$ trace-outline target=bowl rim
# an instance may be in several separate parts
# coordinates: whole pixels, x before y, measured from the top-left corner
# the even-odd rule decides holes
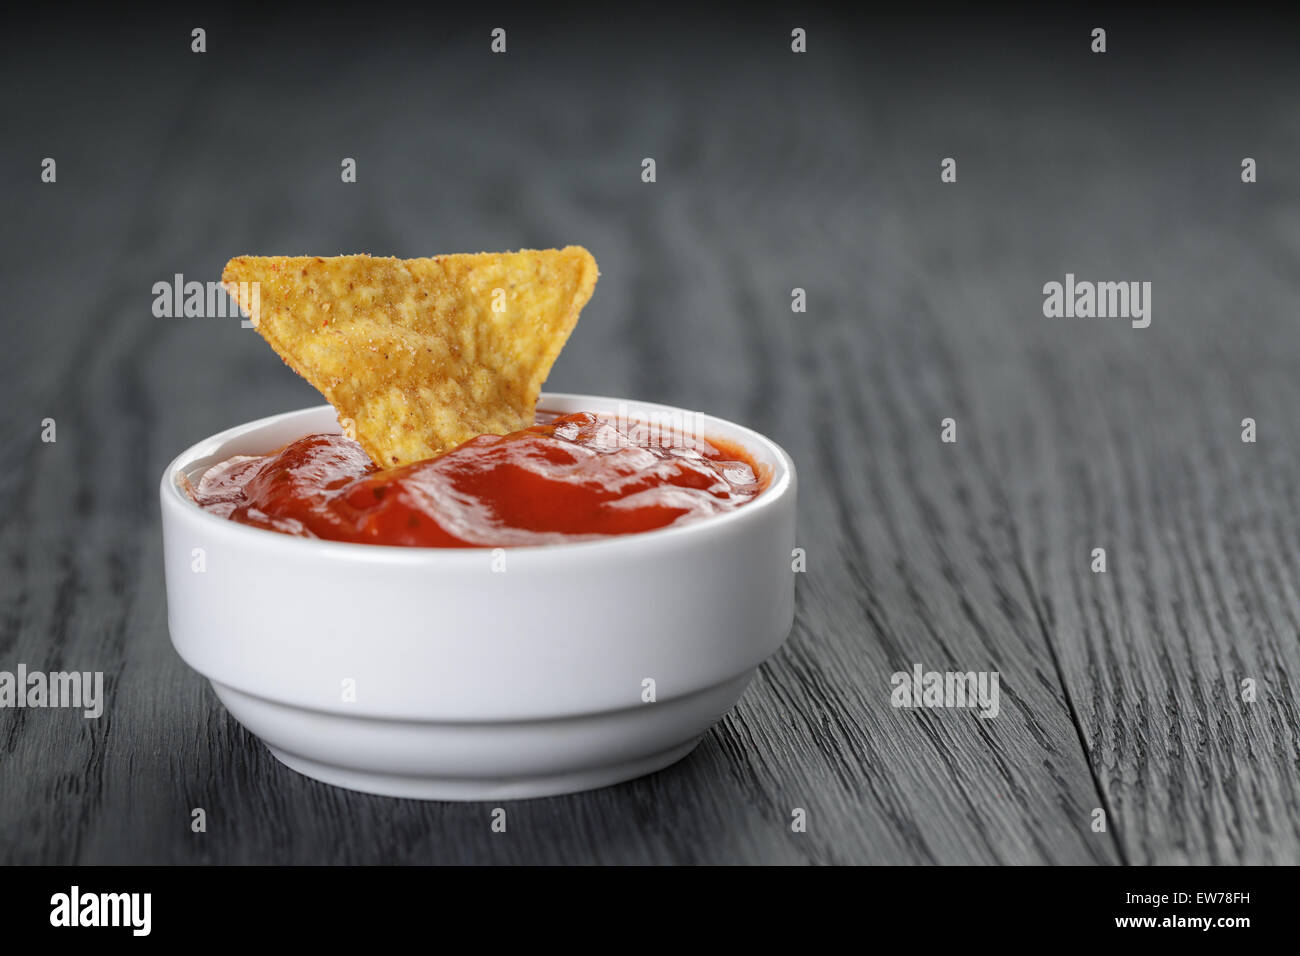
[[[180,507],[187,516],[218,533],[230,533],[249,544],[274,549],[309,550],[320,557],[353,560],[375,560],[417,563],[433,560],[453,560],[480,563],[484,553],[493,553],[498,547],[513,555],[544,554],[566,555],[634,546],[641,541],[649,546],[710,533],[740,522],[756,520],[792,492],[797,483],[795,466],[789,454],[776,442],[757,431],[720,417],[663,404],[629,399],[564,392],[542,392],[537,407],[546,411],[546,401],[580,402],[589,401],[606,405],[622,403],[654,411],[689,414],[721,425],[742,435],[738,438],[727,438],[754,453],[753,446],[763,447],[777,464],[770,484],[752,501],[731,511],[700,518],[678,525],[595,539],[534,545],[449,548],[377,544],[304,537],[239,523],[205,511],[183,491],[175,476],[189,469],[198,459],[213,456],[217,447],[243,435],[297,417],[334,409],[326,403],[268,416],[225,429],[189,446],[166,465],[159,482],[163,508]]]

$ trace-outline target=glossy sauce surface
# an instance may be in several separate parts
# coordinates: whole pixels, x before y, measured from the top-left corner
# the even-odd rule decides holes
[[[299,536],[388,545],[435,547],[509,547],[587,540],[645,531],[732,510],[754,499],[767,483],[750,456],[730,443],[696,438],[686,443],[589,412],[557,417],[506,436],[482,435],[432,459],[391,470],[378,470],[357,443],[340,435],[308,435],[267,456],[238,456],[208,468],[190,494],[206,510],[238,522]]]

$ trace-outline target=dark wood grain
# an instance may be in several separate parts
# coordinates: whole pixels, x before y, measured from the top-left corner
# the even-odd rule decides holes
[[[789,16],[768,13],[742,23],[704,17],[575,28],[518,19],[506,57],[488,54],[488,21],[353,25],[347,37],[269,19],[255,32],[214,16],[207,55],[188,53],[188,20],[102,35],[37,21],[6,59],[0,447],[0,668],[104,670],[109,705],[98,721],[68,711],[0,710],[0,862],[999,863],[1300,862],[1300,628],[1298,226],[1296,70],[1262,25],[1210,51],[1195,36],[1135,23],[1106,58],[1091,57],[1069,20],[978,34],[809,16],[810,54],[789,53]],[[337,790],[290,773],[232,719],[168,643],[155,484],[166,460],[200,437],[240,422],[319,401],[252,333],[229,321],[153,318],[151,285],[178,272],[206,281],[235,253],[424,253],[584,243],[601,263],[599,290],[549,381],[554,389],[670,402],[746,422],[784,444],[801,470],[799,543],[808,552],[790,641],[688,760],[649,778],[587,794],[511,804],[507,834],[490,833],[489,806],[390,800]],[[1064,275],[1154,283],[1153,325],[1043,318],[1041,285]],[[1001,715],[890,707],[890,673],[924,668],[1001,673]],[[1262,181],[1243,186],[1239,161],[1256,156]],[[358,158],[359,183],[339,183],[341,157]],[[958,157],[958,183],[938,182],[943,156]],[[37,180],[45,155],[59,159],[57,185]],[[207,809],[208,833],[190,833],[191,808]],[[658,183],[640,182],[642,157],[657,158]],[[43,417],[58,420],[58,442],[38,441]],[[1245,416],[1260,423],[1257,444],[1239,440]],[[793,287],[807,289],[808,312],[790,312]],[[1090,572],[1092,548],[1107,549],[1107,573]],[[790,832],[792,808],[808,811],[807,833]],[[946,417],[957,421],[957,442],[939,441]],[[1244,678],[1257,680],[1258,700],[1241,700]]]

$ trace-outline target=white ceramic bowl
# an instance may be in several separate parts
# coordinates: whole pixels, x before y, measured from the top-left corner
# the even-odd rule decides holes
[[[333,409],[323,406],[262,419],[215,435],[180,454],[165,470],[160,487],[169,629],[180,657],[209,680],[227,709],[289,767],[330,784],[377,794],[441,800],[484,800],[543,796],[599,787],[651,772],[679,760],[740,697],[758,665],[781,646],[792,626],[796,475],[781,447],[749,429],[700,414],[693,419],[700,434],[738,442],[773,473],[764,493],[735,511],[669,528],[594,541],[506,549],[494,570],[492,549],[406,548],[300,538],[243,525],[203,512],[176,482],[234,454],[264,454],[306,434],[340,431]],[[619,412],[619,399],[544,393],[538,407],[554,412]],[[628,407],[633,416],[681,414],[680,410],[637,402]],[[645,702],[647,678],[654,681],[654,702]]]

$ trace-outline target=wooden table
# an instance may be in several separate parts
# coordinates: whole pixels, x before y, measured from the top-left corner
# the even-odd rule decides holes
[[[0,862],[1143,863],[1300,862],[1300,527],[1300,369],[1297,65],[1268,23],[1221,25],[1213,35],[1113,20],[1105,56],[1088,52],[1089,22],[843,23],[808,16],[809,53],[790,53],[791,15],[616,19],[586,27],[507,17],[508,53],[491,55],[487,14],[458,21],[359,20],[336,33],[296,20],[130,23],[33,21],[4,63],[2,466],[0,668],[103,670],[108,706],[97,721],[68,710],[0,710]],[[229,255],[367,252],[404,256],[572,243],[592,249],[603,277],[549,387],[689,406],[747,423],[785,445],[801,472],[799,542],[807,554],[790,642],[764,666],[743,700],[679,765],[640,781],[580,795],[511,804],[508,834],[490,832],[490,806],[399,801],[336,790],[290,773],[229,716],[169,645],[160,555],[157,477],[178,450],[224,427],[319,401],[253,333],[232,320],[153,317],[154,282],[216,279]],[[891,674],[922,668],[1000,674],[1000,714],[891,707]],[[1152,282],[1152,320],[1045,318],[1043,285],[1076,278]],[[208,53],[190,52],[192,26],[206,26]],[[957,159],[957,182],[940,182],[942,158]],[[1245,156],[1258,161],[1258,183],[1240,181]],[[57,159],[57,182],[39,181],[45,156]],[[340,182],[344,157],[357,160],[357,183]],[[195,807],[206,809],[207,832],[190,832]],[[643,158],[656,159],[656,183],[641,182]],[[807,832],[791,832],[793,809],[806,810]],[[806,290],[807,312],[792,312],[792,289]],[[57,441],[40,441],[44,418],[56,420]],[[1243,418],[1257,422],[1257,442],[1242,442]]]

